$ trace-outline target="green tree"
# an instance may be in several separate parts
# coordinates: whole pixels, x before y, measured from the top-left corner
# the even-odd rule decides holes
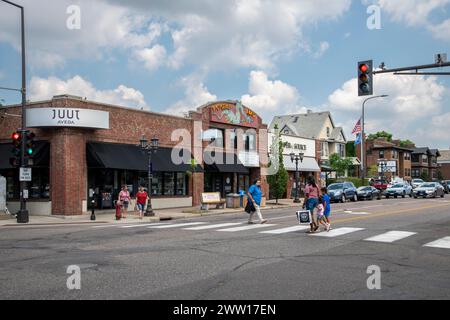
[[[330,156],[329,163],[332,169],[336,172],[337,178],[343,177],[347,171],[353,164],[351,159],[349,158],[344,158],[340,157],[340,155],[335,153]]]
[[[420,180],[421,178],[422,180],[427,182],[428,180],[429,182],[429,176],[428,172],[424,171],[423,171],[420,176]]]
[[[406,140],[401,140],[399,144],[400,144],[400,147],[405,147],[409,145],[414,145],[414,141],[413,143],[412,141],[408,139]]]
[[[385,131],[380,131],[374,134],[370,134],[367,139],[368,140],[374,140],[378,138],[386,138],[388,142],[391,142],[392,140],[393,135],[392,134]]]
[[[444,177],[441,171],[439,169],[437,172],[437,179],[440,181],[444,180]]]
[[[379,174],[378,170],[378,166],[377,165],[373,165],[369,167],[368,172],[369,177],[377,177]]]
[[[278,135],[278,139],[275,139],[271,146],[271,155],[279,158],[274,160],[278,162],[276,168],[278,168],[276,174],[268,176],[267,180],[270,187],[271,192],[273,196],[276,200],[276,204],[278,204],[279,199],[283,197],[287,189],[287,185],[289,177],[288,173],[284,166],[283,157],[283,153],[285,145],[281,140],[281,134],[277,132],[278,127],[275,125],[275,129]]]
[[[356,147],[354,142],[348,142],[346,145],[346,153],[347,157],[356,157]]]

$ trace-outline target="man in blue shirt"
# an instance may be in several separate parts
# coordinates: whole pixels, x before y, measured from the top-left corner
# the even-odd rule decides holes
[[[261,183],[260,179],[257,179],[254,183],[249,189],[247,194],[248,198],[248,201],[252,201],[256,211],[255,212],[251,212],[249,218],[248,222],[249,224],[253,224],[253,215],[256,213],[259,219],[261,224],[263,224],[267,223],[267,220],[263,219],[260,208],[261,204],[262,197],[263,195],[261,189]]]
[[[331,229],[331,225],[329,217],[330,217],[331,211],[331,201],[329,196],[327,192],[327,188],[323,188],[322,191],[322,196],[324,207],[325,207],[324,214],[325,217],[327,222],[327,231],[330,231]]]

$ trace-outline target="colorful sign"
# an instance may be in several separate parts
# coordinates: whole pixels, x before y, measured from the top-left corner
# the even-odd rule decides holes
[[[260,126],[260,122],[259,118],[255,112],[244,106],[243,106],[241,102],[233,103],[218,103],[210,106],[211,118],[209,119],[213,122],[217,122],[239,126],[257,128]]]

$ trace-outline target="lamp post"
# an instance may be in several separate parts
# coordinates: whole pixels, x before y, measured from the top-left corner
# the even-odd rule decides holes
[[[365,99],[362,105],[362,118],[361,143],[361,178],[364,186],[365,174],[365,154],[364,156],[365,150],[365,105],[369,100],[388,97],[388,95],[380,95],[371,97]]]
[[[299,153],[297,156],[295,153],[291,153],[290,156],[293,163],[295,162],[296,166],[296,178],[295,176],[296,184],[296,191],[295,196],[294,203],[300,203],[299,194],[299,174],[298,165],[300,160],[301,164],[303,162],[304,154],[305,153]]]
[[[140,141],[140,145],[141,149],[143,152],[147,152],[148,158],[148,203],[147,208],[145,214],[145,216],[149,217],[155,215],[153,210],[152,207],[151,201],[152,189],[152,155],[157,152],[158,149],[159,139],[155,138],[151,139],[151,143],[149,144],[148,145],[148,140],[146,139],[144,135],[143,135]]]
[[[7,0],[0,0],[3,2],[13,6],[21,10],[21,42],[22,82],[22,86],[20,90],[19,89],[1,88],[7,90],[20,91],[22,95],[22,123],[20,131],[22,136],[21,157],[21,167],[25,167],[25,158],[26,134],[26,66],[25,43],[25,36],[24,7]],[[20,209],[17,215],[17,223],[29,223],[29,213],[26,208],[25,191],[27,188],[27,183],[22,181],[20,183]]]

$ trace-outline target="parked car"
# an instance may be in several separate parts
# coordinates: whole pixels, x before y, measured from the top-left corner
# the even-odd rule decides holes
[[[450,187],[446,180],[439,180],[435,179],[437,180],[433,180],[433,182],[436,182],[441,184],[444,188],[444,192],[447,194],[449,194],[450,191]]]
[[[421,179],[413,179],[412,181],[412,185],[413,189],[417,188],[418,187],[425,182],[426,181],[424,181]]]
[[[372,186],[365,186],[357,189],[357,194],[358,200],[373,200],[376,198],[377,200],[381,200],[381,191]]]
[[[387,189],[388,187],[388,181],[387,181],[383,179],[375,179],[372,186],[381,191],[383,191]]]
[[[342,183],[338,183],[332,184],[328,186],[328,193],[332,202],[341,202],[343,203],[350,199],[350,200],[354,201],[358,201],[357,190],[353,183],[349,182],[344,182]]]
[[[431,197],[435,198],[439,196],[443,198],[445,195],[444,189],[442,185],[438,183],[432,182],[428,182],[430,183],[425,183],[414,189],[413,194],[414,198],[422,197],[424,198]]]
[[[445,193],[449,194],[450,192],[450,180],[444,180],[443,183],[444,181],[447,187],[447,192]]]
[[[404,198],[408,195],[410,197],[412,197],[412,188],[409,184],[405,183],[401,183],[399,184],[395,184],[391,187],[386,190],[385,193],[386,198],[394,197],[395,198],[400,197]]]

